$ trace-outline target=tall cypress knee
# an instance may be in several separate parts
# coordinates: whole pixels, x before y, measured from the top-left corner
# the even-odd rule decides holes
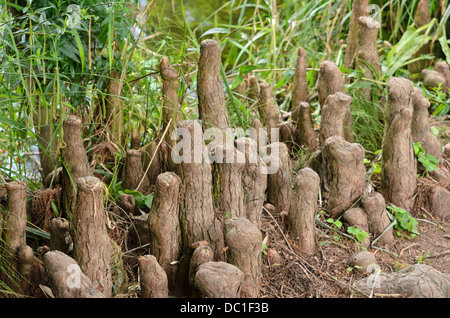
[[[202,126],[196,121],[182,121],[178,123],[176,132],[182,139],[174,150],[173,153],[178,151],[179,158],[175,158],[179,163],[176,168],[177,172],[181,179],[182,187],[180,206],[180,217],[182,244],[183,253],[187,253],[192,244],[199,241],[208,241],[215,253],[216,259],[222,259],[223,237],[222,225],[216,217],[214,209],[213,200],[212,169],[211,164],[205,161],[203,156],[206,148],[203,138]]]
[[[61,150],[64,167],[62,171],[62,202],[63,214],[68,221],[71,222],[73,211],[76,206],[76,183],[79,178],[92,175],[82,138],[82,123],[81,119],[73,115],[69,115],[63,123],[64,141],[64,146]]]
[[[172,266],[170,262],[179,260],[181,248],[181,242],[179,218],[179,200],[181,181],[179,177],[174,172],[167,172],[159,175],[156,181],[156,186],[155,193],[151,209],[148,218],[150,234],[150,253],[155,256],[157,260],[167,274],[169,290],[173,290],[175,286],[176,272],[176,267]]]
[[[221,50],[220,43],[212,39],[208,39],[200,42],[200,56],[198,65],[197,89],[199,105],[199,117],[202,121],[203,129],[214,127],[223,130],[229,127],[229,121],[226,107],[225,92],[221,76]]]
[[[241,294],[241,298],[256,298],[260,296],[261,270],[262,236],[261,230],[245,218],[234,218],[225,220],[225,241],[228,247],[227,254],[228,263],[232,264],[239,268],[244,274],[244,283],[242,287]]]
[[[304,168],[298,172],[294,180],[294,185],[291,204],[287,218],[288,218],[289,230],[293,238],[298,238],[299,246],[305,253],[312,254],[315,250],[315,215],[320,188],[320,176],[310,168]]]
[[[388,93],[388,101],[385,113],[385,126],[383,139],[382,156],[381,183],[380,191],[387,201],[410,212],[414,205],[414,196],[416,191],[417,185],[416,175],[417,171],[416,160],[413,147],[413,143],[411,131],[411,125],[413,114],[412,95],[414,86],[412,82],[406,79],[393,77],[389,79],[387,83]]]
[[[107,297],[112,297],[112,282],[110,262],[111,257],[110,246],[110,239],[107,232],[104,206],[103,201],[103,184],[98,178],[89,176],[77,179],[77,194],[76,207],[73,214],[72,228],[73,248],[73,257],[79,265],[81,269],[92,281],[95,288],[99,290]]]

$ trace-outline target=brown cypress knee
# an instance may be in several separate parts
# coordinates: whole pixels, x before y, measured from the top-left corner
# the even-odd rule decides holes
[[[103,202],[103,184],[97,177],[84,177],[77,180],[77,193],[76,208],[73,215],[73,227],[72,231],[73,245],[73,257],[80,267],[83,272],[92,280],[94,287],[101,291],[107,297],[112,297],[112,283],[110,261],[111,257],[110,250],[110,239],[107,232],[105,213]]]
[[[228,263],[232,264],[239,268],[245,275],[244,282],[241,292],[241,298],[258,298],[260,295],[261,271],[262,236],[261,231],[246,218],[233,218],[225,220],[225,241],[228,247],[227,254],[227,259]]]
[[[138,258],[139,269],[139,273],[141,290],[141,298],[168,298],[168,279],[166,273],[157,261],[155,256],[151,255],[145,255]]]
[[[294,184],[291,203],[288,215],[287,215],[290,233],[292,237],[298,239],[300,249],[309,254],[313,254],[315,250],[315,216],[320,187],[320,176],[310,168],[304,168],[298,172],[294,180]]]
[[[412,82],[403,78],[390,78],[388,81],[388,100],[387,107],[385,111],[385,126],[383,139],[382,156],[381,182],[380,191],[387,201],[408,211],[412,211],[417,184],[416,175],[417,171],[416,160],[413,147],[413,143],[411,129],[411,125],[413,114],[412,95],[414,86]]]
[[[174,290],[176,277],[176,268],[169,263],[179,260],[181,251],[181,240],[179,218],[179,201],[181,182],[180,178],[174,172],[167,172],[159,175],[156,181],[155,193],[150,212],[148,217],[150,237],[150,254],[155,256],[162,268],[166,271],[170,290]]]

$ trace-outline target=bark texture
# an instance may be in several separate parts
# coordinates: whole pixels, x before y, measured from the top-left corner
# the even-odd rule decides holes
[[[214,127],[223,130],[229,127],[229,120],[226,105],[224,86],[223,85],[221,75],[221,50],[220,43],[212,39],[208,39],[200,42],[200,56],[198,66],[197,90],[199,103],[199,117],[202,121],[203,129]]]
[[[321,113],[322,113],[321,124],[319,134],[319,144],[323,146],[328,137],[339,136],[350,142],[352,141],[351,135],[352,127],[347,127],[347,117],[350,112],[350,106],[352,99],[350,96],[344,93],[339,92],[328,96],[322,108]]]
[[[370,233],[369,230],[368,218],[366,213],[363,209],[358,207],[354,207],[349,209],[344,212],[343,216],[343,220],[349,225],[364,231],[367,233]],[[366,247],[366,248],[370,245],[370,241],[369,237],[366,237],[363,242],[361,242],[362,246]]]
[[[179,261],[181,250],[181,240],[179,218],[179,201],[181,182],[180,178],[174,172],[167,172],[159,175],[156,181],[156,187],[151,209],[148,217],[150,237],[150,253],[155,256],[157,260],[166,273],[168,280],[169,290],[173,290],[176,284],[176,267],[170,264],[173,261]]]
[[[294,79],[293,77],[292,91],[291,110],[293,111],[303,102],[307,102],[309,93],[308,89],[307,76],[306,51],[301,47],[298,49],[298,53],[295,66]],[[296,121],[294,117],[294,121]]]
[[[139,273],[141,292],[141,298],[168,298],[169,293],[168,290],[168,279],[165,271],[160,265],[157,260],[155,256],[151,255],[147,255],[139,257],[138,261],[139,267]]]
[[[422,72],[422,79],[424,86],[431,89],[434,88],[439,88],[439,86],[442,92],[446,93],[448,92],[448,88],[446,78],[440,73],[434,70],[423,69]]]
[[[328,97],[337,93],[345,93],[345,85],[343,77],[339,69],[335,63],[331,61],[324,61],[321,65],[318,77],[317,86],[319,103],[321,107],[321,111],[325,104]],[[345,139],[350,142],[352,142],[352,136],[351,132],[352,122],[350,107],[347,108],[344,119],[345,135]]]
[[[231,264],[223,262],[208,262],[199,266],[195,276],[195,285],[199,293],[201,298],[240,298],[241,292],[241,288],[244,279],[244,275],[241,270]]]
[[[181,106],[178,97],[178,73],[172,65],[171,66],[167,57],[161,58],[160,71],[163,83],[162,89],[163,101],[163,110],[162,114],[163,124],[163,128],[166,128],[171,119],[171,128],[167,136],[170,136],[170,132],[175,129],[176,125],[182,118]],[[166,138],[166,141],[170,143],[170,138]]]
[[[205,263],[213,261],[214,257],[213,252],[208,242],[204,241],[200,241],[195,243],[190,247],[194,249],[191,257],[189,267],[189,283],[191,290],[192,294],[198,297],[200,296],[198,291],[195,285],[195,276],[197,272],[199,266]]]
[[[375,280],[370,276],[356,282],[356,288],[368,295],[371,293],[373,286],[373,292],[377,294],[400,294],[410,298],[450,298],[450,274],[442,273],[430,266],[423,264],[416,264],[397,272],[387,273],[381,272],[376,281],[370,282],[369,279]]]
[[[450,220],[450,191],[444,188],[439,186],[435,186],[430,192],[428,196],[428,199],[430,203],[430,213],[439,218],[446,220]]]
[[[215,158],[213,165],[213,187],[214,199],[216,210],[221,216],[228,215],[228,217],[245,217],[244,202],[244,195],[242,183],[242,174],[245,163],[245,154],[237,150],[233,144],[221,144],[216,145],[212,150],[212,154]]]
[[[265,128],[267,128],[268,139],[269,143],[276,142],[280,140],[281,133],[276,131],[272,131],[272,129],[280,129],[282,123],[282,119],[281,114],[274,100],[270,86],[265,82],[260,82],[259,108],[259,114],[262,120],[262,123]]]
[[[412,95],[413,89],[413,83],[407,79],[399,78],[390,78],[388,81],[388,101],[385,113],[385,126],[383,139],[382,156],[381,182],[380,191],[387,201],[408,211],[412,211],[414,204],[414,196],[417,186],[416,174],[417,170],[411,131],[411,123],[413,115]]]
[[[228,247],[227,254],[227,262],[234,265],[244,273],[244,283],[241,290],[241,298],[258,298],[260,295],[261,273],[262,234],[260,230],[246,218],[234,218],[225,220],[225,229],[224,233],[225,237],[225,241]]]
[[[61,149],[62,159],[64,163],[64,167],[62,173],[62,203],[63,215],[70,223],[72,219],[72,215],[76,205],[76,188],[77,180],[80,178],[92,175],[92,173],[83,143],[82,134],[82,123],[81,119],[69,114],[63,124],[63,129],[64,135],[63,139],[65,146]]]
[[[298,146],[306,146],[308,149],[313,150],[318,146],[317,134],[314,129],[314,125],[312,117],[311,110],[309,103],[305,102],[300,102],[298,106],[295,109],[292,115],[293,119],[296,123],[296,139],[295,141]]]
[[[267,165],[268,174],[267,185],[267,197],[266,201],[276,207],[277,212],[288,212],[290,204],[292,188],[291,161],[288,148],[284,143],[279,142],[273,143],[263,148],[263,153],[267,155],[263,159]]]
[[[202,128],[198,122],[194,121],[180,121],[177,126],[184,134],[182,143],[186,147],[182,149],[184,158],[177,167],[177,174],[181,177],[182,189],[180,207],[180,217],[182,244],[182,249],[184,253],[188,252],[189,248],[193,243],[204,240],[209,242],[215,254],[215,259],[219,260],[223,260],[223,235],[222,224],[217,218],[214,211],[213,198],[212,171],[211,164],[203,160],[202,157],[206,147],[203,138]]]
[[[73,248],[73,241],[71,236],[69,227],[70,225],[66,219],[58,217],[59,218],[53,218],[50,225],[49,229],[50,235],[50,250],[58,250],[64,253],[68,253],[69,249]]]
[[[377,239],[385,230],[391,222],[386,212],[386,203],[384,197],[380,193],[376,192],[371,192],[373,193],[363,196],[361,200],[362,206],[367,214],[369,225],[369,230],[371,234],[372,232],[373,239]],[[381,244],[390,244],[394,242],[394,232],[392,227],[380,237],[377,241]]]
[[[426,98],[423,93],[421,89],[415,87],[412,93],[413,115],[411,126],[412,139],[414,143],[420,142],[425,152],[425,153],[433,155],[436,159],[441,159],[442,155],[440,141],[430,132],[429,114],[428,110],[430,106],[430,102]]]
[[[105,211],[103,204],[103,185],[101,181],[94,177],[84,177],[77,180],[77,193],[76,208],[73,215],[73,227],[72,231],[73,245],[73,256],[83,272],[92,280],[93,286],[99,290],[107,297],[112,297],[112,283],[110,261],[111,257],[110,246],[110,240],[107,232],[106,225]]]
[[[242,173],[243,195],[243,200],[245,213],[245,217],[258,227],[260,226],[261,220],[261,214],[265,199],[265,192],[267,188],[267,176],[264,172],[266,168],[266,165],[259,156],[257,147],[257,143],[254,139],[243,137],[235,141],[236,148],[245,155],[245,165]]]
[[[324,146],[323,153],[323,157],[325,168],[325,176],[323,176],[324,197],[327,201],[326,207],[331,213],[331,217],[335,219],[341,215],[346,210],[363,194],[365,183],[364,148],[360,145],[356,143],[349,143],[339,136],[335,136],[327,139]]]
[[[446,87],[449,88],[450,88],[450,70],[449,66],[446,61],[442,61],[437,63],[436,62],[434,70],[439,73],[443,76],[446,82]]]
[[[315,250],[315,216],[320,188],[320,176],[310,168],[304,168],[298,172],[294,180],[294,184],[290,208],[287,216],[289,228],[292,237],[298,240],[300,249],[306,253],[313,254]]]
[[[150,189],[150,183],[148,177],[144,173],[142,165],[142,160],[141,151],[132,149],[127,150],[124,165],[121,176],[122,184],[122,189],[136,190],[142,193],[147,194]]]
[[[48,284],[55,298],[105,298],[104,294],[95,288],[90,278],[82,272],[80,267],[75,260],[66,254],[60,251],[49,251],[44,256],[44,264],[48,278]]]
[[[334,62],[330,61],[324,61],[321,65],[318,77],[317,87],[318,91],[318,96],[321,107],[324,105],[326,100],[329,95],[333,95],[339,92],[345,93],[345,85],[342,74],[337,66]]]
[[[368,79],[375,79],[381,76],[381,68],[380,59],[376,45],[377,37],[380,26],[381,25],[370,17],[363,16],[358,18],[359,26],[358,36],[359,46],[355,67],[358,70],[362,68],[364,77]],[[373,86],[371,83],[370,86],[362,89],[363,96],[368,100],[372,100],[372,94]]]
[[[160,137],[157,137],[141,149],[141,153],[143,158],[143,169],[146,173],[147,178],[150,185],[154,185],[159,174],[160,174],[169,170],[170,150],[169,144],[164,140],[162,141],[160,146],[158,147],[160,141]]]
[[[358,21],[359,17],[367,15],[368,3],[370,2],[367,0],[354,0],[352,4],[352,9],[349,26],[349,31],[347,39],[347,47],[345,52],[344,63],[344,67],[353,69],[356,57],[358,50],[358,33],[359,25]]]
[[[3,237],[2,242],[6,253],[4,254],[11,263],[14,264],[17,257],[17,254],[20,248],[26,245],[26,234],[27,212],[26,208],[27,196],[27,186],[25,182],[21,181],[13,181],[6,183],[7,195],[7,206],[3,213]]]

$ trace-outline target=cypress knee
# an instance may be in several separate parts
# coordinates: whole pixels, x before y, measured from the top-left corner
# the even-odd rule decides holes
[[[288,212],[291,198],[291,191],[292,186],[291,182],[291,161],[288,148],[284,143],[279,142],[274,143],[262,148],[265,155],[263,158],[267,166],[268,179],[267,180],[267,202],[275,206],[278,213],[284,212]]]
[[[267,130],[268,137],[269,143],[271,143],[279,141],[280,135],[279,130],[281,126],[282,122],[281,114],[278,108],[272,95],[272,92],[269,85],[265,81],[260,84],[259,109],[259,114],[262,120],[263,125]]]
[[[297,124],[296,129],[296,142],[298,146],[306,146],[309,150],[313,150],[318,146],[317,134],[314,129],[314,125],[312,117],[311,110],[309,103],[305,102],[300,102],[300,103],[295,110],[292,115]]]
[[[241,294],[241,298],[256,298],[260,296],[261,268],[262,238],[261,230],[245,218],[233,218],[225,220],[225,241],[228,247],[227,254],[227,259],[228,263],[232,264],[239,268],[244,274],[244,283],[242,287]]]
[[[258,227],[260,226],[262,208],[265,200],[265,192],[267,188],[267,176],[264,172],[266,168],[266,165],[259,156],[257,147],[257,143],[254,139],[243,137],[236,140],[235,143],[238,150],[245,154],[245,166],[242,175],[244,202],[245,217]]]
[[[351,140],[350,136],[352,128],[350,127],[346,127],[346,117],[350,110],[350,106],[352,99],[350,96],[344,93],[339,92],[328,96],[322,109],[321,114],[322,112],[321,124],[319,134],[319,142],[322,147],[327,139],[334,136],[339,136],[350,142]]]
[[[337,93],[345,93],[345,85],[343,77],[339,69],[335,63],[331,61],[324,61],[321,65],[318,77],[317,83],[318,95],[319,103],[322,109],[324,106],[328,97]],[[346,141],[352,142],[352,133],[351,135],[352,120],[350,107],[346,108],[346,113],[344,117],[345,137]]]
[[[245,216],[244,203],[244,197],[242,183],[242,173],[244,168],[245,160],[244,154],[236,149],[233,144],[220,144],[212,149],[212,154],[215,158],[213,165],[213,189],[215,205],[219,214],[223,216],[228,213],[230,217],[241,217]]]
[[[425,152],[425,153],[433,155],[436,159],[441,159],[442,155],[440,141],[430,132],[429,114],[428,110],[430,106],[430,102],[426,98],[423,93],[421,89],[415,87],[412,92],[413,116],[411,125],[411,129],[412,139],[414,143],[420,142]]]
[[[139,267],[139,272],[141,291],[141,298],[168,298],[168,279],[166,273],[157,261],[155,256],[151,255],[147,255],[139,257],[138,261]]]
[[[324,105],[326,100],[329,95],[333,95],[339,92],[345,93],[345,85],[342,74],[337,66],[334,62],[330,61],[325,61],[321,64],[318,77],[317,84],[319,102],[321,107]]]
[[[331,218],[337,218],[355,202],[359,198],[363,195],[365,183],[364,148],[360,145],[356,143],[350,143],[338,136],[327,138],[325,142],[323,153],[323,159],[325,166],[325,176],[323,176],[324,196],[327,201],[326,207],[331,213]]]
[[[359,48],[355,65],[355,69],[360,70],[362,67],[364,77],[368,79],[374,79],[381,76],[381,68],[380,59],[376,45],[377,37],[380,26],[381,25],[370,17],[363,16],[358,18],[359,26],[358,38],[359,44]],[[362,89],[363,96],[368,100],[372,100],[372,95],[373,85],[369,83],[370,86]]]
[[[73,256],[83,272],[92,280],[94,287],[101,291],[107,297],[112,297],[112,283],[110,263],[110,240],[107,232],[106,225],[105,212],[103,202],[103,184],[97,177],[84,177],[77,180],[77,193],[76,208],[73,215],[73,227],[72,231],[73,245]]]
[[[369,231],[373,234],[373,238],[375,239],[380,236],[389,225],[390,224],[390,220],[386,212],[386,205],[384,197],[378,192],[374,192],[364,196],[361,200],[362,206],[367,214],[369,226]],[[391,244],[394,240],[393,230],[392,228],[382,235],[377,241],[382,244]]]
[[[170,63],[167,57],[162,57],[160,67],[160,71],[163,83],[162,89],[163,101],[164,101],[163,108],[162,116],[163,122],[163,128],[167,128],[166,127],[172,119],[171,124],[172,128],[166,136],[170,136],[170,131],[174,129],[176,125],[181,119],[181,107],[180,103],[178,99],[178,73]],[[171,139],[166,138],[167,142]]]
[[[292,93],[291,110],[293,111],[303,102],[307,102],[309,93],[308,90],[306,63],[306,51],[300,47],[298,51],[295,67],[294,77],[292,87]],[[293,117],[294,122],[297,119]]]
[[[347,68],[353,69],[356,57],[358,50],[358,32],[359,26],[358,19],[362,16],[367,15],[368,7],[369,0],[354,0],[352,3],[352,9],[349,26],[349,30],[347,40],[347,47],[345,53],[344,62],[344,66]]]
[[[202,126],[196,121],[182,121],[178,123],[176,133],[183,138],[173,150],[172,155],[179,164],[177,166],[177,173],[181,179],[182,189],[180,205],[180,219],[182,243],[182,249],[183,253],[187,253],[191,245],[196,242],[205,240],[209,242],[218,260],[223,259],[223,235],[222,224],[217,218],[214,211],[213,198],[212,171],[211,164],[202,159],[206,148],[203,138]]]
[[[189,269],[189,285],[191,289],[191,293],[195,296],[199,296],[198,291],[195,285],[195,276],[197,272],[199,266],[205,263],[212,261],[214,257],[213,252],[208,242],[204,241],[200,241],[193,244],[190,248],[194,249],[190,260]]]
[[[150,236],[150,253],[155,256],[161,266],[167,274],[168,280],[169,290],[173,290],[175,286],[176,272],[176,268],[170,264],[173,261],[178,261],[180,257],[181,246],[181,242],[179,218],[179,201],[181,181],[179,177],[174,172],[167,172],[159,175],[156,181],[156,186],[155,193],[148,219]]]
[[[203,129],[214,127],[223,130],[229,127],[229,122],[226,104],[224,87],[221,76],[221,50],[220,43],[212,39],[208,39],[200,42],[200,56],[198,65],[197,89],[199,105],[199,117],[203,125]]]
[[[64,167],[62,173],[62,202],[63,214],[68,221],[71,223],[73,211],[76,205],[76,185],[79,178],[92,175],[82,138],[82,123],[81,119],[70,114],[63,123],[64,141],[65,146],[61,150]]]
[[[417,170],[411,131],[411,124],[413,115],[412,94],[414,86],[412,82],[403,78],[390,78],[388,81],[388,103],[385,112],[385,126],[383,139],[382,156],[381,182],[380,191],[387,201],[408,211],[412,211],[414,204],[414,197],[417,186],[416,174]]]
[[[44,256],[44,266],[47,274],[49,286],[55,298],[105,298],[104,294],[95,288],[90,278],[82,272],[80,267],[75,260],[66,254],[60,251],[49,251]]]
[[[6,183],[7,195],[7,207],[3,214],[3,239],[4,249],[7,253],[5,255],[13,265],[14,263],[20,248],[26,245],[26,227],[27,217],[26,204],[27,186],[25,182],[21,181],[13,181]]]
[[[320,187],[320,176],[310,168],[304,168],[298,172],[295,178],[291,203],[288,215],[287,215],[290,233],[292,237],[298,239],[300,249],[309,254],[313,254],[315,250],[315,216]]]
[[[244,278],[244,274],[234,265],[224,262],[214,262],[210,261],[199,266],[195,276],[195,286],[199,293],[199,296],[203,298],[237,298],[241,297],[241,290]]]
[[[147,177],[144,173],[142,165],[141,154],[140,150],[129,149],[126,153],[124,168],[123,168],[121,176],[123,189],[136,190],[145,194],[149,193],[150,183]]]
[[[70,233],[69,223],[66,219],[58,217],[59,218],[52,218],[49,229],[50,235],[50,250],[58,250],[64,253],[69,253],[69,250],[73,248],[73,242]]]

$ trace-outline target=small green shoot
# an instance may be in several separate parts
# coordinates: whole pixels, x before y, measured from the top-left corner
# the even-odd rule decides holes
[[[408,212],[405,210],[399,207],[393,206],[388,206],[387,209],[393,213],[395,218],[396,218],[397,222],[395,226],[398,231],[401,232],[396,234],[401,234],[402,231],[405,231],[410,234],[412,238],[413,238],[420,234],[418,231],[417,226],[418,222],[417,221],[414,217],[410,216]]]
[[[419,162],[421,162],[427,172],[438,170],[438,165],[440,161],[440,160],[434,157],[433,155],[425,153],[425,152],[420,142],[416,142],[415,144],[414,142],[414,150],[415,154],[417,157]]]
[[[347,232],[352,235],[361,243],[368,237],[369,237],[369,234],[365,231],[356,227],[352,226],[350,226],[349,228],[348,226]]]
[[[339,219],[335,220],[334,220],[331,218],[329,218],[328,220],[327,218],[327,222],[332,224],[336,226],[336,227],[340,229],[342,227],[342,223]]]

